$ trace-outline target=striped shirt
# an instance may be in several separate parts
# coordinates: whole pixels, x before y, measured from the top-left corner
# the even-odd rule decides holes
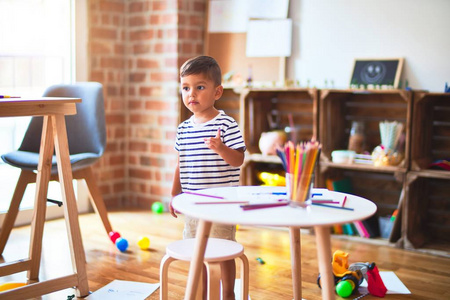
[[[195,125],[193,116],[179,125],[177,131],[175,148],[179,153],[180,179],[182,191],[191,191],[200,189],[216,187],[239,186],[240,167],[234,167],[225,162],[220,156],[206,146],[204,140],[206,138],[215,137],[219,128],[222,131],[220,135],[223,143],[230,148],[235,149],[246,149],[239,127],[235,120],[220,110],[218,115],[213,119],[205,123]]]

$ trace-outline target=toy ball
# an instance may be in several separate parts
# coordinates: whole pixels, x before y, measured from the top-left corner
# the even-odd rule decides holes
[[[336,293],[340,296],[345,298],[351,295],[353,291],[353,288],[350,282],[346,280],[342,280],[344,281],[340,281],[336,286]]]
[[[121,237],[121,236],[118,232],[112,231],[110,233],[109,231],[109,236],[112,242],[115,243],[117,239]]]
[[[164,207],[162,203],[160,202],[154,202],[152,205],[152,211],[157,214],[159,214],[163,212],[164,211]]]
[[[115,243],[116,246],[121,252],[125,252],[127,250],[128,246],[128,241],[125,239],[120,237],[120,238],[117,239]]]
[[[148,249],[150,245],[150,241],[149,238],[144,236],[145,237],[140,237],[137,243],[140,248],[140,249],[144,250]]]

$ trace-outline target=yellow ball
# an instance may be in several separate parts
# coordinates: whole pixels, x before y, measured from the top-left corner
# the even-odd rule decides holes
[[[144,236],[145,237],[140,237],[138,241],[138,243],[137,243],[140,248],[140,249],[144,250],[148,249],[150,245],[150,241],[149,238]]]

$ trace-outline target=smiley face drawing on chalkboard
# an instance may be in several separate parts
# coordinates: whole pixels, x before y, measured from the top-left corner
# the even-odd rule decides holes
[[[368,84],[378,84],[382,82],[386,74],[386,69],[387,69],[384,63],[375,61],[376,62],[370,62],[365,65],[361,70],[360,77],[362,81]]]

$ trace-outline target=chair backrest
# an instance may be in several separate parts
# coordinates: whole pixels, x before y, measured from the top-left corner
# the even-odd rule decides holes
[[[70,154],[89,153],[94,153],[100,156],[103,154],[106,144],[106,137],[105,118],[103,94],[103,89],[101,84],[96,82],[81,82],[74,84],[60,84],[49,87],[43,94],[44,97],[62,97],[81,98],[82,102],[76,104],[77,110],[77,115],[66,116],[66,122]],[[33,117],[26,132],[19,150],[24,151],[39,152],[42,129],[43,117]]]

